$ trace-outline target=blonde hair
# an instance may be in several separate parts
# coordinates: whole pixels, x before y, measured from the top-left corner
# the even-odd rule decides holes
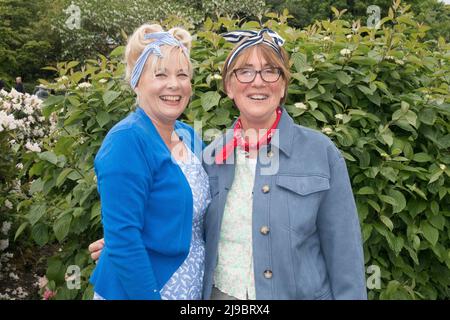
[[[289,62],[289,57],[286,51],[283,47],[279,47],[281,53],[281,57],[273,48],[265,44],[261,43],[256,45],[249,47],[245,49],[235,57],[231,64],[227,67],[229,60],[234,52],[239,46],[239,44],[230,52],[225,62],[222,72],[222,81],[225,92],[227,92],[227,83],[230,79],[234,70],[243,66],[248,62],[253,51],[253,50],[257,50],[257,53],[266,60],[268,64],[274,67],[280,68],[282,72],[282,76],[285,81],[285,88],[284,97],[280,100],[281,105],[286,100],[288,89],[289,82],[291,77]]]
[[[164,29],[158,24],[144,24],[136,29],[134,33],[129,37],[125,52],[126,74],[126,80],[129,81],[134,67],[137,60],[147,45],[156,39],[145,39],[144,35],[159,32],[164,32]],[[170,47],[165,45],[160,48],[165,58],[173,53],[178,53],[178,60],[180,65],[187,63],[190,76],[192,77],[192,64],[189,55],[191,47],[192,38],[189,32],[184,29],[176,26],[168,31],[174,38],[181,42],[188,52],[188,56],[181,47]],[[152,68],[149,70],[154,70],[158,68],[164,67],[164,59],[153,55],[147,60],[146,67]]]

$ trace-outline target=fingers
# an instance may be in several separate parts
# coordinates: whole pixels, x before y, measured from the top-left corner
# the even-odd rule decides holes
[[[98,260],[99,257],[104,246],[104,238],[103,238],[94,242],[89,245],[88,249],[91,254],[91,258],[95,261]]]

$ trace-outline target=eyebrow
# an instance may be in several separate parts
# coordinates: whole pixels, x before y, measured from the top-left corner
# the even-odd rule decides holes
[[[159,69],[155,69],[154,73],[163,72],[161,73],[166,73],[167,71],[167,69],[165,68],[161,68]],[[183,69],[180,69],[175,71],[177,73],[181,72],[188,73],[188,70]]]
[[[268,67],[277,67],[274,65],[269,63],[266,63],[262,66],[263,68]],[[244,67],[254,67],[254,65],[249,63],[247,63],[242,66]]]

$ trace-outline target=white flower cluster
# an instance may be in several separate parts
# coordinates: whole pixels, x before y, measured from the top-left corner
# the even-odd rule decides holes
[[[0,280],[5,281],[6,277],[14,281],[19,281],[20,277],[15,267],[10,261],[14,256],[12,253],[2,253],[0,256],[0,270],[3,272],[0,272]],[[24,299],[30,295],[22,286],[15,286],[11,288],[3,286],[2,291],[0,294],[0,300],[9,300]]]
[[[49,133],[55,131],[56,127],[56,117],[51,117],[48,122],[42,115],[42,101],[36,95],[22,94],[13,89],[9,93],[4,90],[0,91],[0,131],[13,130],[16,138],[10,141],[11,147],[14,148],[19,144],[24,145],[25,149],[34,152],[41,152],[41,142]]]

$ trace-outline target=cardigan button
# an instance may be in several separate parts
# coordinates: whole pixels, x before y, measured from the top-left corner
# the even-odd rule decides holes
[[[269,185],[264,185],[262,188],[262,192],[266,194],[267,193],[271,190],[270,189]]]
[[[264,277],[267,279],[271,279],[273,275],[273,272],[270,270],[265,270],[264,273]]]
[[[272,158],[274,154],[273,151],[269,151],[267,154],[268,157],[271,158]]]
[[[263,235],[267,235],[268,234],[270,230],[268,226],[262,226],[260,229],[260,233]]]

